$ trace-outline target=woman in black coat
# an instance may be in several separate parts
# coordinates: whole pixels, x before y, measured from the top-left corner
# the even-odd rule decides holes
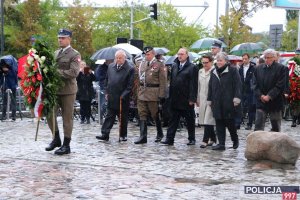
[[[83,60],[80,64],[80,72],[77,78],[77,83],[78,87],[77,98],[79,100],[80,106],[80,110],[81,122],[79,123],[83,124],[86,119],[87,124],[90,124],[91,110],[91,102],[95,95],[95,92],[93,87],[93,83],[96,79],[95,75],[92,72],[91,68],[87,66],[85,62]]]
[[[235,125],[235,118],[237,114],[241,112],[241,108],[240,104],[241,100],[241,88],[242,86],[240,77],[238,71],[235,67],[231,67],[228,61],[227,53],[221,52],[216,55],[216,60],[215,69],[211,73],[211,77],[209,82],[208,97],[208,104],[211,105],[213,115],[216,121],[216,128],[219,144],[213,147],[213,150],[225,150],[226,127],[228,128],[233,144],[234,149],[238,148],[239,143],[236,126]]]

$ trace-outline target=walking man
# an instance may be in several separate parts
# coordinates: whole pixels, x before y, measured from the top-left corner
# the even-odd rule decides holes
[[[248,114],[248,121],[247,125],[246,130],[251,130],[255,119],[255,113],[256,109],[254,101],[253,83],[255,67],[255,63],[251,62],[250,63],[250,58],[249,54],[246,53],[242,55],[243,62],[239,69],[239,73],[241,78],[242,84],[242,98],[243,114]]]
[[[187,48],[180,48],[177,54],[178,58],[176,58],[172,66],[171,72],[170,83],[170,96],[169,94],[170,102],[170,111],[171,117],[169,122],[169,126],[167,131],[167,135],[165,141],[160,142],[166,145],[173,145],[176,132],[178,126],[180,121],[180,117],[183,116],[187,124],[188,136],[188,141],[187,145],[195,145],[195,116],[194,105],[197,101],[198,83],[198,68],[194,64],[190,62]]]
[[[107,106],[107,114],[104,122],[101,128],[101,135],[95,137],[98,139],[104,141],[109,141],[109,137],[110,131],[115,121],[115,117],[118,116],[120,124],[120,136],[119,141],[127,141],[127,130],[128,120],[129,104],[130,94],[132,89],[134,76],[134,67],[130,65],[126,59],[126,53],[122,50],[118,50],[115,54],[115,62],[110,64],[107,71],[107,74],[104,86],[105,88],[105,97],[108,103]]]
[[[165,99],[166,83],[166,73],[165,68],[163,63],[155,58],[155,50],[151,47],[145,47],[143,52],[145,55],[145,60],[142,61],[139,67],[139,80],[138,99],[137,106],[138,104],[138,109],[140,120],[140,135],[139,139],[134,144],[140,144],[147,143],[147,118],[150,114],[155,121],[157,130],[157,134],[155,142],[160,142],[163,137],[163,133],[161,124],[161,120],[159,118],[159,112],[158,108],[159,101],[162,105]]]

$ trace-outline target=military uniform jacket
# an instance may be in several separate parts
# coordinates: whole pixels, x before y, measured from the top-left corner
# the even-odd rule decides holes
[[[165,69],[164,64],[156,59],[153,60],[153,61],[149,63],[149,67],[148,65],[148,61],[144,61],[140,63],[139,70],[139,82],[138,95],[138,99],[144,101],[159,101],[159,98],[165,98],[166,88],[166,73]]]
[[[78,76],[80,69],[80,65],[81,57],[80,53],[71,47],[68,47],[64,52],[60,53],[59,54],[59,50],[55,51],[55,59],[58,65],[58,70],[62,78],[63,82],[63,83],[62,87],[58,90],[57,94],[59,95],[63,95],[76,94],[77,92],[77,84],[76,77]]]

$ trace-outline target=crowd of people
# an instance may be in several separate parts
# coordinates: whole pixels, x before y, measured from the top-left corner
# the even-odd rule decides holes
[[[169,67],[165,65],[161,55],[157,55],[152,46],[144,47],[142,57],[137,57],[131,62],[126,59],[126,53],[123,49],[116,52],[114,60],[107,60],[93,72],[81,58],[80,53],[71,47],[72,31],[65,29],[60,29],[58,35],[58,41],[60,49],[55,52],[55,58],[58,65],[58,71],[64,83],[57,93],[58,99],[58,104],[53,113],[47,117],[49,127],[53,133],[53,139],[45,151],[51,151],[58,147],[54,154],[61,155],[71,153],[70,144],[73,127],[73,106],[76,98],[80,103],[80,123],[90,123],[91,113],[91,102],[95,94],[93,87],[93,82],[98,81],[100,88],[100,103],[101,113],[106,113],[101,129],[101,135],[95,136],[98,140],[109,141],[109,136],[117,116],[119,124],[119,142],[127,142],[128,115],[133,102],[136,111],[134,115],[139,122],[140,136],[134,141],[136,145],[147,143],[148,132],[147,127],[152,122],[156,127],[156,133],[155,142],[159,142],[163,145],[173,145],[177,129],[184,124],[187,130],[187,145],[196,145],[195,130],[195,109],[199,114],[198,124],[205,129],[200,148],[212,146],[212,150],[222,151],[226,149],[226,128],[229,131],[233,149],[237,149],[239,145],[238,129],[240,129],[242,123],[246,123],[245,130],[264,130],[267,117],[271,118],[271,131],[280,132],[284,100],[290,102],[291,97],[290,88],[292,78],[296,73],[294,60],[287,67],[278,62],[278,52],[272,49],[266,49],[256,63],[252,62],[249,54],[243,54],[241,63],[231,63],[228,56],[221,48],[221,43],[215,41],[211,47],[211,52],[201,56],[201,68],[190,60],[188,49],[180,48],[177,53],[177,57]],[[59,107],[62,112],[64,140],[62,144],[56,118]],[[292,105],[293,120],[291,126],[295,127],[299,121],[300,107]],[[1,69],[1,81],[8,77],[7,66],[3,65]],[[167,127],[166,135],[163,134],[162,121]],[[300,58],[300,50],[296,50],[296,57]],[[15,110],[13,110],[13,119],[15,119]],[[1,117],[5,117],[4,109]]]

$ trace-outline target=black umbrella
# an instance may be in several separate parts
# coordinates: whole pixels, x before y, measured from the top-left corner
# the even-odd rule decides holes
[[[156,55],[160,54],[158,55],[163,55],[169,52],[169,49],[168,49],[164,47],[154,47],[154,48]]]
[[[121,49],[119,48],[111,47],[107,47],[102,49],[101,49],[94,53],[90,58],[92,60],[100,60],[102,59],[107,60],[111,60],[115,59],[115,53],[119,50]],[[129,53],[125,51],[127,58],[131,58],[132,57]]]

